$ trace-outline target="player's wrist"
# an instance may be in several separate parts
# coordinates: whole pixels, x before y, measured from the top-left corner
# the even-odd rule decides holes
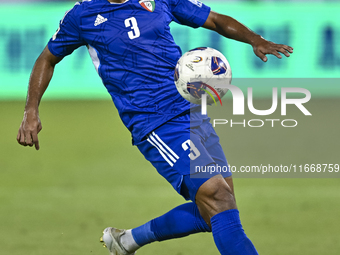
[[[258,46],[263,43],[267,41],[261,36],[257,34],[255,34],[249,39],[249,43],[253,48]]]
[[[38,104],[37,106],[30,105],[26,105],[24,112],[25,115],[34,115],[38,116],[39,114]]]

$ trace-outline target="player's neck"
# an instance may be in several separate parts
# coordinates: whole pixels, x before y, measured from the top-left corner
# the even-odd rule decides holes
[[[108,2],[113,3],[123,3],[129,0],[108,0]]]

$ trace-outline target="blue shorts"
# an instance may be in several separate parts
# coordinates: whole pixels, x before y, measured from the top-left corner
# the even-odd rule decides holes
[[[140,142],[136,144],[138,148],[144,156],[173,187],[173,188],[187,200],[191,199],[194,203],[197,191],[202,184],[214,175],[220,174],[224,177],[231,176],[226,158],[219,142],[219,138],[210,123],[210,118],[203,116],[197,112],[186,112],[168,121],[150,133]]]

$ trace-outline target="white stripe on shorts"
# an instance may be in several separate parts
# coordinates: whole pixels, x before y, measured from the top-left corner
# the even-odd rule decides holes
[[[162,156],[168,163],[171,167],[176,163],[178,158],[179,158],[177,154],[172,150],[160,139],[158,135],[153,132],[152,133],[152,134],[148,136],[147,141],[151,144],[158,149],[159,152]]]
[[[171,167],[174,165],[171,161],[171,160],[168,159],[166,155],[162,152],[163,151],[159,149],[150,139],[151,138],[147,138],[147,141],[151,144],[158,149],[159,152],[162,156],[168,163]]]
[[[161,140],[158,135],[154,132],[152,132],[152,134],[166,149],[177,159],[175,160],[179,159],[179,156],[170,148],[164,143],[165,142]]]

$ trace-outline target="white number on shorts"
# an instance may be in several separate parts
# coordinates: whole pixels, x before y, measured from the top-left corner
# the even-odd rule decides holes
[[[131,27],[131,30],[133,31],[129,31],[128,34],[129,38],[132,39],[138,38],[140,35],[140,31],[138,27],[137,20],[136,21],[135,17],[130,17],[132,18],[125,19],[125,26],[127,27]]]
[[[200,156],[200,152],[199,151],[192,141],[189,138],[188,140],[183,143],[182,142],[182,147],[184,150],[185,151],[189,149],[190,149],[190,154],[188,155],[191,160],[195,160],[196,158]]]

